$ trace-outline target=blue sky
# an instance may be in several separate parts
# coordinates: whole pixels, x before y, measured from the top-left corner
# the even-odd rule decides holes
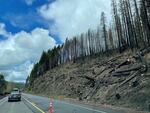
[[[1,0],[0,3],[1,4],[0,7],[0,22],[1,22],[5,23],[6,27],[6,30],[12,32],[10,33],[15,33],[19,32],[23,30],[29,32],[33,30],[34,28],[41,27],[47,29],[49,28],[49,25],[46,23],[53,24],[53,20],[48,20],[50,21],[45,20],[43,17],[39,16],[38,11],[37,13],[37,8],[45,4],[51,3],[55,1],[56,0],[9,0],[9,2],[5,0]],[[59,36],[56,35],[50,34],[57,40],[57,41],[58,44],[63,42],[57,37]],[[31,4],[29,4],[25,1],[33,1],[33,3]],[[2,36],[0,40],[5,39]]]
[[[42,22],[38,21],[43,18],[38,18],[38,20],[36,20],[36,17],[38,17],[38,15],[36,11],[36,8],[42,5],[46,2],[45,0],[41,0],[35,1],[35,3],[31,5],[26,4],[25,1],[26,0],[9,0],[9,2],[5,0],[1,0],[0,2],[1,6],[0,11],[0,21],[5,23],[7,27],[6,28],[7,30],[12,32],[15,33],[20,31],[23,30],[29,31],[38,26],[40,27],[44,25],[44,27],[46,27],[42,21],[42,20],[40,21]],[[13,24],[17,23],[16,24],[16,25]],[[20,26],[19,24],[20,22]],[[27,21],[29,22],[26,22]]]
[[[0,0],[0,60],[1,58],[0,67],[0,73],[4,74],[6,79],[10,81],[25,82],[25,80],[30,73],[32,69],[34,63],[38,62],[42,52],[52,48],[57,45],[63,43],[66,37],[71,38],[75,35],[77,35],[83,32],[86,32],[89,28],[94,29],[99,25],[100,16],[102,11],[104,10],[109,21],[111,16],[110,13],[111,8],[110,5],[110,0],[8,0],[10,1],[4,0]]]

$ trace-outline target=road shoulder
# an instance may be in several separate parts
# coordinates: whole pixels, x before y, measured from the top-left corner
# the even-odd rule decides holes
[[[59,98],[55,99],[54,98],[43,95],[39,95],[38,93],[38,95],[34,94],[30,94],[32,95],[44,97],[49,98],[60,101],[76,105],[80,105],[80,106],[93,108],[102,110],[107,112],[108,111],[114,111],[114,113],[115,113],[115,111],[122,113],[150,113],[150,112],[139,111],[133,110],[129,108],[126,108],[114,106],[110,105],[104,104],[95,103],[90,101],[80,101],[76,99],[68,98],[63,98],[57,97]]]

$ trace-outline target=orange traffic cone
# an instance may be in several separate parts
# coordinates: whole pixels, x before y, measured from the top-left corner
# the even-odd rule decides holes
[[[50,100],[50,113],[52,113],[52,100]]]

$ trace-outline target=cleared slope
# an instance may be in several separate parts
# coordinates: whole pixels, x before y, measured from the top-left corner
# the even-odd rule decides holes
[[[138,59],[133,58],[133,53],[131,54],[130,52],[126,52],[121,54],[115,54],[115,56],[98,56],[94,58],[87,58],[83,61],[79,61],[75,63],[71,62],[69,62],[46,72],[35,80],[33,84],[34,85],[30,87],[33,93],[42,94],[49,96],[58,97],[66,97],[73,98],[81,100],[86,100],[104,104],[109,104],[134,108],[140,110],[149,110],[148,105],[149,107],[150,97],[150,89],[149,91],[150,86],[149,71],[146,70],[144,64]],[[147,53],[146,57],[146,61],[149,61],[149,56]]]

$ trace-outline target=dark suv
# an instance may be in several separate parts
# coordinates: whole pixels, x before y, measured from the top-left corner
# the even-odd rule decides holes
[[[8,102],[13,101],[21,101],[21,94],[19,90],[13,90],[9,96],[8,98]]]

